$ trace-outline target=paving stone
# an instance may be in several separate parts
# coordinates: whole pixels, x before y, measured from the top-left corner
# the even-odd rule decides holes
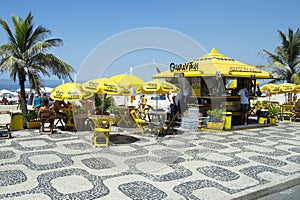
[[[204,167],[201,167],[197,169],[199,172],[207,176],[217,180],[227,182],[225,181],[230,181],[238,179],[240,176],[236,173],[221,167],[217,166],[208,166]]]
[[[269,157],[263,156],[253,156],[248,159],[250,159],[254,161],[259,162],[266,165],[277,167],[281,167],[287,165],[287,163],[285,162],[283,162],[279,160],[274,159]]]
[[[37,130],[24,130],[13,132],[14,138],[0,141],[0,199],[113,199],[156,199],[233,199],[236,195],[253,193],[265,186],[292,178],[300,175],[300,146],[299,142],[300,134],[300,123],[287,123],[281,122],[276,126],[246,130],[225,132],[187,131],[158,138],[140,134],[132,134],[132,130],[113,128],[109,147],[93,147],[91,143],[92,131],[73,132],[61,131],[51,135],[40,135]]]
[[[6,159],[13,158],[17,155],[12,151],[8,150],[9,151],[0,151],[0,160],[2,159]]]
[[[162,191],[161,190],[146,182],[138,181],[128,183],[119,185],[119,190],[121,191],[129,197],[129,198],[137,200],[144,199],[152,200],[163,199],[167,197],[167,194]]]
[[[9,170],[7,171],[0,171],[0,177],[1,177],[0,181],[0,185],[1,187],[5,186],[18,184],[26,181],[27,179],[26,175],[20,170]]]

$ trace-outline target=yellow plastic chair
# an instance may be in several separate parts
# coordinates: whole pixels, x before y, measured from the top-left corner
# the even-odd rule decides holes
[[[134,131],[136,132],[138,128],[140,130],[143,135],[144,135],[144,126],[145,128],[144,124],[146,124],[146,120],[139,118],[139,116],[137,114],[136,110],[132,110],[131,109],[130,114],[135,124],[135,128],[136,127]]]
[[[89,117],[94,123],[94,135],[92,139],[92,143],[95,147],[100,146],[105,146],[107,147],[109,143],[109,139],[111,130],[112,124],[114,121],[114,119],[113,118],[105,117]],[[101,135],[104,136],[105,140],[105,142],[101,141]]]
[[[284,122],[285,118],[289,118],[289,121],[292,122],[293,114],[293,105],[284,104],[286,105],[282,105],[281,118],[282,122],[283,120]]]

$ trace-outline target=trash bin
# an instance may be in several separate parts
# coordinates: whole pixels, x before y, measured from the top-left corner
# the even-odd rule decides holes
[[[10,129],[11,131],[18,130],[22,130],[23,128],[23,116],[22,112],[12,112],[11,118]]]
[[[223,112],[223,113],[225,117],[224,124],[224,129],[231,129],[232,114],[232,112]]]

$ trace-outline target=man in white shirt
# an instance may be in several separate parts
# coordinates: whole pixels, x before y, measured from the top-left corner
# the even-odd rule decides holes
[[[246,89],[246,85],[245,87],[241,89],[238,93],[239,97],[240,95],[241,114],[241,118],[242,124],[247,125],[248,121],[248,117],[249,103],[249,96],[248,98],[249,93],[247,87]]]

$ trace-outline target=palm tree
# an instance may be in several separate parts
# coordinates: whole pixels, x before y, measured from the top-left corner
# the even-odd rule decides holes
[[[272,72],[280,76],[278,81],[285,81],[289,83],[293,83],[300,84],[300,64],[299,66],[300,60],[300,31],[299,27],[295,33],[292,29],[288,29],[288,35],[285,35],[282,31],[278,31],[280,40],[281,40],[281,45],[276,47],[275,54],[271,53],[265,49],[261,51],[268,57],[269,65],[261,65],[258,67],[265,67],[273,69]]]
[[[16,82],[17,78],[20,87],[21,99],[21,107],[24,117],[27,112],[27,108],[25,99],[25,83],[28,79],[31,87],[37,91],[39,91],[42,75],[50,77],[51,73],[61,79],[64,79],[71,76],[69,75],[75,70],[69,65],[55,56],[55,55],[46,53],[46,51],[54,47],[59,47],[63,44],[61,39],[46,39],[52,32],[41,25],[34,29],[33,22],[33,16],[30,12],[25,19],[15,16],[11,17],[14,27],[14,32],[11,30],[6,21],[0,18],[0,24],[8,36],[8,43],[0,45],[0,72],[8,72],[10,77]]]

